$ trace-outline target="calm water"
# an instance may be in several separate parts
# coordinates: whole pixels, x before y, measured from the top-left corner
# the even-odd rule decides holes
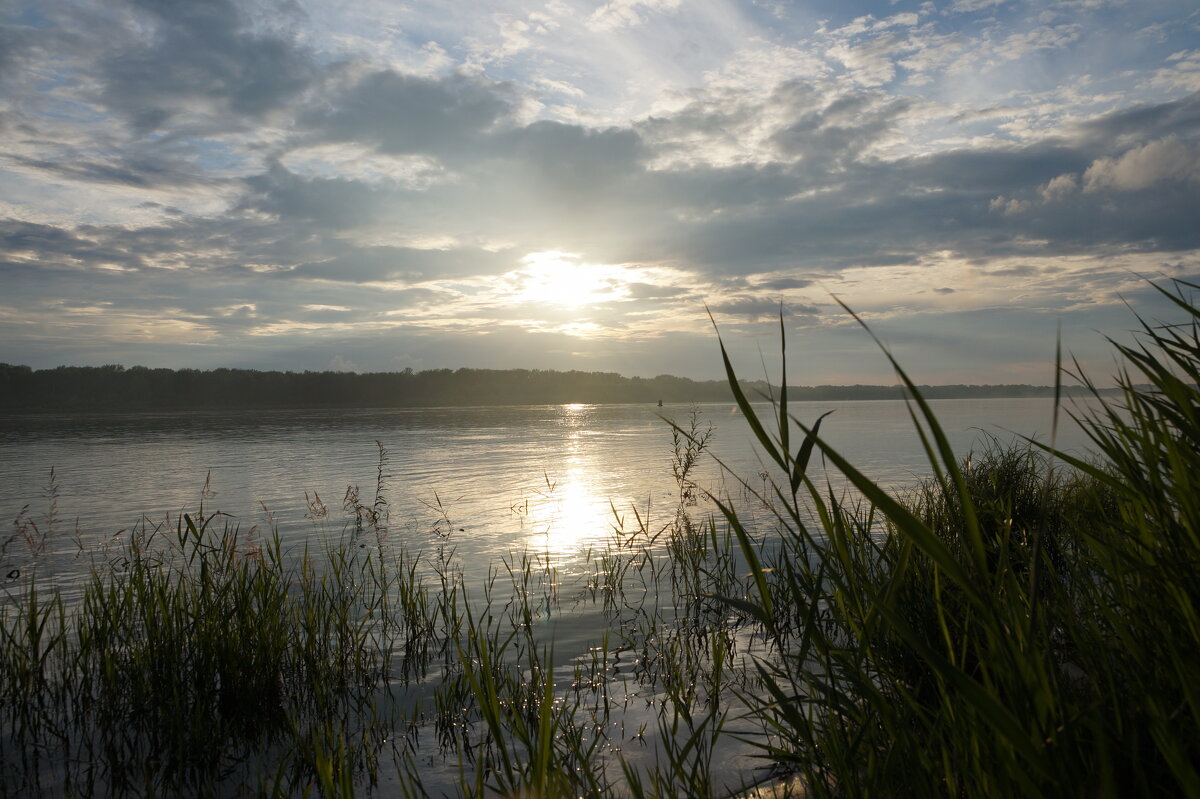
[[[0,563],[4,574],[36,568],[40,576],[69,586],[89,563],[86,556],[143,520],[173,528],[181,512],[220,513],[243,531],[278,529],[285,545],[298,550],[307,541],[343,531],[350,517],[342,508],[349,487],[357,487],[361,504],[374,505],[382,460],[390,537],[412,551],[431,552],[447,532],[470,577],[482,580],[505,554],[535,549],[566,577],[587,569],[587,553],[607,544],[615,524],[633,528],[635,514],[655,528],[672,520],[677,500],[671,430],[664,417],[686,426],[692,406],[606,405],[537,406],[382,410],[0,416],[0,510],[8,521],[24,517],[46,533],[46,551],[35,559],[15,540]],[[870,476],[893,487],[910,484],[930,471],[904,402],[898,401],[796,403],[793,416],[810,421],[833,409],[822,425],[823,436]],[[1009,442],[1017,433],[1049,440],[1052,403],[1045,399],[936,400],[932,403],[957,452],[964,456],[989,433]],[[766,471],[745,420],[730,405],[698,405],[700,426],[712,426],[711,452],[752,486],[761,489]],[[701,489],[739,499],[746,493],[711,457],[703,457],[692,476]],[[1060,423],[1059,445],[1078,452],[1086,442],[1081,430],[1066,418]],[[329,511],[322,517],[317,497]]]
[[[34,573],[65,588],[68,595],[93,554],[143,519],[171,525],[181,512],[223,513],[243,530],[277,528],[286,547],[297,550],[306,542],[344,530],[348,517],[342,506],[348,487],[357,486],[361,504],[374,504],[381,465],[390,538],[411,550],[429,553],[448,540],[469,584],[481,582],[505,556],[525,550],[535,552],[568,590],[579,590],[590,568],[587,552],[605,547],[616,524],[632,529],[634,511],[654,529],[672,520],[677,501],[671,430],[662,417],[688,424],[691,406],[567,405],[481,408],[0,417],[0,512],[49,532],[46,551],[35,558],[13,539],[0,563],[5,575]],[[904,486],[929,473],[904,402],[798,402],[793,415],[808,422],[833,409],[821,428],[825,438],[871,477],[891,486]],[[1009,442],[1017,433],[1049,439],[1052,405],[1046,399],[936,400],[933,405],[960,456],[979,445],[984,432]],[[762,486],[764,466],[743,418],[728,405],[699,405],[699,424],[713,427],[711,452],[756,488]],[[555,638],[556,662],[568,673],[571,663],[588,657],[612,622],[594,603],[568,601],[545,630]],[[702,489],[742,500],[746,492],[710,458],[703,458],[693,477]],[[714,754],[733,776],[751,769],[746,747],[734,745]],[[1087,440],[1073,422],[1060,423],[1059,446],[1079,453]],[[653,712],[629,703],[620,723],[634,729],[653,721]],[[412,689],[427,702],[433,682]],[[451,768],[442,787],[454,785]],[[653,743],[639,756],[652,757]],[[316,496],[329,511],[323,517]]]
[[[356,484],[366,505],[375,500],[380,443],[385,449],[386,496],[393,528],[408,531],[415,545],[446,515],[472,555],[497,555],[528,542],[549,548],[565,560],[606,537],[615,516],[632,506],[670,513],[674,496],[671,431],[661,416],[686,423],[689,406],[565,405],[480,408],[25,416],[0,416],[0,511],[13,520],[25,505],[34,519],[46,518],[50,470],[55,471],[57,531],[80,529],[83,540],[114,534],[146,517],[156,520],[185,511],[221,511],[246,528],[275,521],[287,541],[304,539],[315,527],[306,498],[318,495],[331,511],[324,525],[340,524],[346,487]],[[836,411],[823,422],[822,435],[868,474],[885,483],[899,486],[929,472],[902,401],[797,403],[795,416],[810,421],[829,409]],[[1018,433],[1049,440],[1051,402],[1044,399],[937,400],[933,404],[958,453],[966,454],[986,430],[1006,441]],[[713,425],[712,451],[754,484],[762,467],[745,421],[727,405],[699,405],[701,422]],[[736,485],[706,458],[699,470],[700,486],[718,492]],[[1066,419],[1059,432],[1059,445],[1074,450],[1084,445],[1083,433]],[[65,535],[51,543],[60,552],[75,546]]]

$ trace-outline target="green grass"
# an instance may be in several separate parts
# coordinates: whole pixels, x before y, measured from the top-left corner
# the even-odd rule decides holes
[[[758,591],[752,601],[730,598],[775,631],[782,656],[759,663],[767,696],[748,696],[755,712],[770,720],[773,735],[761,742],[767,756],[794,764],[817,796],[1200,796],[1200,707],[1195,678],[1200,672],[1200,474],[1197,309],[1184,283],[1170,297],[1188,318],[1183,326],[1144,326],[1138,346],[1114,345],[1125,362],[1119,400],[1102,399],[1081,418],[1100,458],[1088,463],[1043,446],[1007,448],[992,444],[974,458],[956,460],[932,411],[898,365],[934,476],[911,496],[897,498],[882,490],[808,429],[797,454],[744,400],[741,404],[761,445],[790,480],[777,490],[786,547],[774,572],[752,564]],[[808,469],[806,455],[817,450],[856,486],[866,503],[848,503],[821,487]],[[724,513],[751,557],[750,535],[731,506]],[[820,524],[811,526],[799,511],[799,495],[818,509]],[[776,428],[786,430],[786,395],[780,395]],[[1051,455],[1071,470],[1054,469]]]
[[[0,795],[275,796],[426,795],[444,790],[470,796],[723,796],[760,774],[729,774],[723,759],[733,746],[752,745],[775,774],[797,773],[815,796],[1200,796],[1200,485],[1200,338],[1191,283],[1164,290],[1185,322],[1174,326],[1144,325],[1139,344],[1114,346],[1124,365],[1118,398],[1099,393],[1082,418],[1097,457],[1085,462],[1038,443],[985,440],[962,460],[952,452],[932,410],[897,364],[929,462],[929,478],[899,493],[879,487],[820,438],[821,419],[796,420],[781,388],[764,414],[743,395],[729,359],[724,360],[736,402],[773,470],[735,477],[737,496],[709,494],[695,471],[714,435],[696,411],[670,426],[679,504],[662,522],[652,523],[649,509],[615,509],[611,542],[587,555],[587,573],[571,583],[542,552],[516,552],[494,564],[482,586],[469,593],[446,509],[435,497],[433,550],[417,553],[388,543],[387,453],[380,445],[376,491],[369,505],[347,490],[345,531],[310,550],[286,552],[275,534],[263,541],[202,513],[181,517],[173,529],[142,525],[97,561],[79,596],[61,593],[26,573],[0,606]],[[564,657],[547,633],[559,617],[581,612],[604,622],[589,653]],[[54,478],[42,524],[22,510],[15,532],[0,548],[25,547],[34,563],[56,531]],[[329,515],[319,497],[309,502],[313,519]],[[1092,385],[1075,365],[1064,372]]]
[[[277,537],[265,542],[242,540],[235,528],[208,529],[214,519],[183,516],[167,542],[161,529],[134,533],[113,568],[95,569],[78,606],[67,612],[60,597],[46,598],[31,587],[19,606],[0,609],[0,654],[4,776],[0,784],[6,794],[39,793],[61,785],[88,795],[100,787],[116,793],[208,793],[227,781],[256,780],[253,770],[274,762],[285,763],[288,784],[314,780],[330,768],[326,749],[313,751],[312,740],[330,741],[327,731],[335,724],[341,740],[354,739],[355,744],[336,766],[348,773],[366,771],[379,732],[370,705],[391,671],[391,632],[379,623],[379,611],[391,582],[370,579],[374,565],[368,557],[352,563],[348,548],[327,552],[319,567],[307,552],[289,567]]]

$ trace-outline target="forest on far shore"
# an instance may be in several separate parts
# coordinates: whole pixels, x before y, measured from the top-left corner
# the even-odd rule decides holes
[[[733,399],[726,380],[697,381],[665,374],[653,378],[629,377],[607,372],[459,368],[375,373],[332,372],[287,372],[221,368],[211,370],[152,368],[140,366],[61,367],[35,370],[27,366],[0,364],[0,411],[163,410],[241,408],[368,408],[583,403],[727,402]],[[902,398],[905,394],[899,385],[789,386],[789,400],[877,400]],[[1011,384],[920,386],[927,399],[1053,396],[1053,387]],[[748,397],[764,396],[771,390],[765,381],[740,381]]]

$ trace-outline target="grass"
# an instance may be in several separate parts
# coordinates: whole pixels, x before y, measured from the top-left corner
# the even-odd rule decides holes
[[[761,445],[790,480],[775,490],[786,542],[775,573],[751,562],[757,591],[752,601],[733,599],[775,633],[781,656],[759,664],[767,695],[747,697],[755,712],[770,720],[773,736],[761,744],[767,756],[793,764],[816,796],[1113,796],[1200,795],[1200,697],[1195,686],[1200,650],[1200,498],[1195,481],[1200,464],[1198,311],[1184,292],[1200,287],[1180,283],[1175,294],[1160,288],[1187,317],[1184,325],[1144,326],[1137,346],[1113,344],[1129,367],[1119,375],[1120,400],[1102,400],[1081,416],[1099,457],[1088,463],[1040,445],[1011,449],[991,445],[980,456],[956,461],[935,416],[899,365],[896,372],[912,393],[912,414],[927,449],[933,477],[911,497],[892,497],[837,454],[809,426],[796,456],[764,419],[750,420]],[[819,484],[807,466],[817,451],[855,484],[866,504],[848,503]],[[731,506],[724,513],[751,557],[750,535]],[[800,495],[817,509],[821,523],[813,527],[798,510]],[[787,430],[786,393],[777,402],[778,430]],[[1070,465],[1072,472],[1054,470],[1050,456]],[[742,397],[742,412],[755,413]]]
[[[813,796],[1200,796],[1200,697],[1195,680],[1200,662],[1200,392],[1200,316],[1184,282],[1165,292],[1185,321],[1173,326],[1144,325],[1137,345],[1113,345],[1124,363],[1119,398],[1102,395],[1074,365],[1065,369],[1097,393],[1081,420],[1093,442],[1096,460],[1083,461],[1041,444],[987,441],[961,461],[950,449],[937,418],[898,364],[929,464],[929,479],[900,494],[878,486],[820,438],[821,419],[796,419],[782,387],[763,413],[744,396],[727,357],[728,384],[771,469],[735,478],[737,497],[707,491],[696,474],[714,433],[695,410],[671,427],[678,504],[666,521],[652,525],[649,509],[615,509],[611,541],[587,557],[587,572],[573,581],[537,550],[511,553],[469,591],[448,507],[435,497],[434,547],[426,555],[390,542],[387,455],[381,444],[374,496],[346,491],[344,532],[311,549],[285,551],[277,534],[262,540],[201,512],[166,526],[141,525],[96,563],[81,590],[67,595],[25,573],[0,607],[0,795],[278,795],[725,796],[757,775],[727,773],[728,753],[749,745],[774,774],[799,774]],[[56,487],[52,479],[42,523],[25,510],[1,551],[24,546],[34,562],[56,530]],[[593,648],[583,655],[555,651],[553,623],[584,611],[603,621]],[[330,514],[317,496],[307,504],[314,521]],[[854,490],[835,489],[830,472],[839,472]]]
[[[130,538],[116,570],[95,570],[78,607],[68,613],[60,597],[46,598],[31,588],[18,608],[4,608],[0,653],[4,775],[0,780],[6,794],[43,793],[60,784],[90,795],[100,786],[113,793],[208,793],[224,782],[252,778],[253,769],[279,759],[289,761],[288,782],[296,783],[319,777],[312,740],[325,740],[332,723],[342,738],[355,737],[362,745],[337,765],[346,771],[365,770],[377,730],[368,699],[388,678],[392,648],[376,619],[387,584],[361,581],[368,564],[349,562],[345,550],[328,553],[319,570],[306,552],[295,566],[287,567],[278,539],[252,544],[240,539],[235,528],[209,529],[214,517],[197,519],[181,517],[170,542],[155,542],[162,529]]]

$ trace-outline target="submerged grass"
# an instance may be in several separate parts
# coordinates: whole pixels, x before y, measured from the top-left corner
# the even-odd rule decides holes
[[[651,525],[649,510],[615,511],[611,543],[587,557],[588,573],[572,584],[541,552],[514,553],[469,592],[446,505],[434,498],[433,551],[427,556],[388,544],[387,454],[382,445],[373,501],[347,490],[345,534],[313,551],[285,552],[277,535],[263,542],[203,514],[181,517],[173,529],[143,525],[97,563],[77,602],[30,578],[0,606],[0,795],[275,795],[727,796],[756,776],[726,769],[729,748],[750,745],[776,773],[799,774],[811,796],[1200,796],[1200,485],[1200,313],[1181,282],[1168,295],[1187,320],[1181,326],[1145,326],[1138,346],[1114,345],[1125,362],[1119,399],[1097,396],[1080,420],[1092,439],[1097,460],[1083,461],[1034,442],[1007,444],[991,439],[962,461],[955,456],[931,408],[897,364],[932,475],[903,494],[879,487],[820,437],[821,422],[795,419],[784,384],[764,415],[742,394],[729,358],[724,362],[737,403],[772,469],[737,478],[738,499],[704,489],[694,472],[713,436],[696,411],[671,426],[678,505],[666,523]],[[604,624],[587,655],[556,658],[552,621],[583,606]],[[40,527],[23,511],[9,544],[43,551],[57,511],[52,490]],[[319,496],[308,503],[313,519],[329,515]],[[854,490],[835,489],[828,470],[837,471]]]

